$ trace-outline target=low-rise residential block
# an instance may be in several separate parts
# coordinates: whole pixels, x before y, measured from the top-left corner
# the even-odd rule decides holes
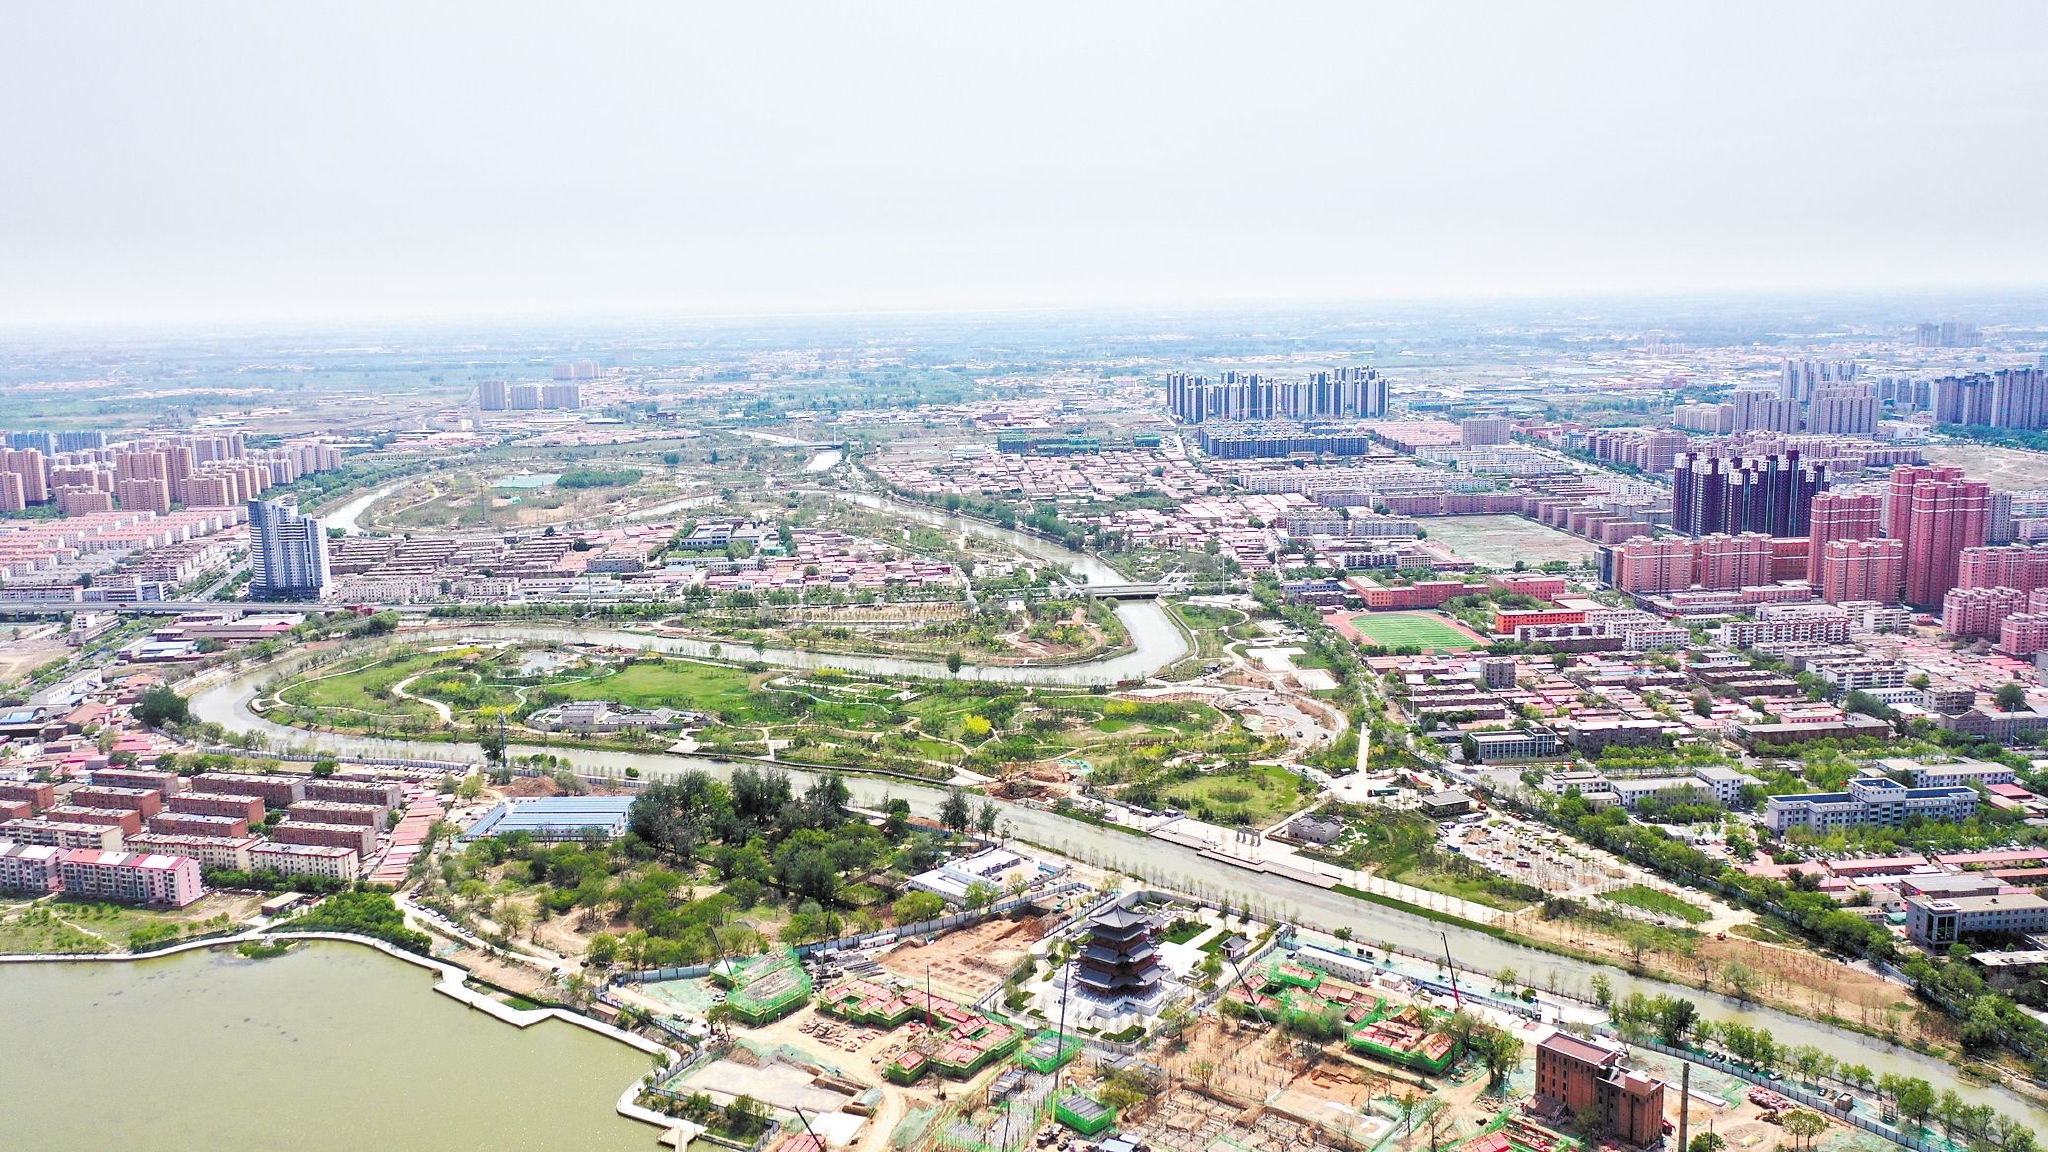
[[[189,785],[193,792],[259,797],[268,808],[288,808],[291,804],[304,798],[305,779],[299,776],[210,772],[190,778]]]
[[[53,846],[0,841],[0,891],[21,892],[39,896],[56,891],[61,887],[59,864],[64,850]]]
[[[144,824],[141,813],[128,809],[112,809],[66,804],[47,809],[43,815],[48,820],[63,823],[112,826],[118,828],[124,836],[142,832]]]
[[[193,835],[231,838],[246,836],[250,830],[250,821],[244,816],[235,816],[166,811],[148,820],[148,831],[177,835]]]
[[[360,876],[360,855],[352,849],[319,845],[297,844],[270,841],[258,844],[249,852],[253,869],[275,871],[283,875],[305,875],[326,877],[346,881],[354,881]]]
[[[300,823],[356,825],[381,830],[388,821],[389,810],[379,805],[352,804],[330,801],[302,800],[291,805],[289,810],[291,819]]]
[[[199,862],[189,857],[76,848],[65,853],[59,865],[63,890],[67,895],[142,904],[182,907],[197,901],[204,893]]]
[[[171,798],[167,810],[172,813],[231,817],[251,823],[261,823],[266,813],[265,802],[255,795],[236,795],[193,791],[181,793]]]
[[[144,832],[127,840],[125,847],[135,851],[184,856],[198,860],[203,867],[248,872],[251,864],[251,851],[262,842],[254,837],[209,836],[155,832]]]
[[[108,850],[119,849],[123,843],[123,832],[118,826],[102,824],[85,824],[39,819],[15,819],[0,824],[0,838],[16,842],[53,846],[66,849],[89,848]]]
[[[161,810],[163,798],[159,790],[143,789],[94,784],[74,789],[67,798],[67,804],[95,808],[132,810],[144,818],[156,815]]]
[[[173,773],[134,768],[109,767],[94,770],[90,777],[95,786],[151,790],[166,798],[179,791],[182,785],[182,779]]]
[[[295,816],[273,826],[269,832],[271,839],[279,843],[316,845],[351,848],[366,859],[374,853],[377,843],[378,827],[360,824],[322,823],[303,821]]]

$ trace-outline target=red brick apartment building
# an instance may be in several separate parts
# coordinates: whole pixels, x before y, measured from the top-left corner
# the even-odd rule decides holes
[[[1536,1094],[1560,1103],[1573,1117],[1597,1109],[1603,1132],[1630,1145],[1648,1146],[1663,1135],[1665,1082],[1622,1067],[1623,1050],[1606,1042],[1557,1032],[1537,1045]]]
[[[1580,609],[1531,609],[1527,610],[1496,610],[1493,629],[1497,635],[1513,636],[1516,628],[1527,626],[1570,625],[1586,623],[1587,613]]]
[[[1858,494],[1823,492],[1814,497],[1809,518],[1807,582],[1818,585],[1822,582],[1823,561],[1827,545],[1833,542],[1871,540],[1880,537],[1882,528],[1882,498],[1875,494]]]

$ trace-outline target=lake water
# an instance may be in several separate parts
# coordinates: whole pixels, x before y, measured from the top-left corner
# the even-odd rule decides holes
[[[493,483],[492,487],[498,489],[539,489],[554,485],[560,478],[559,474],[536,473],[502,477]]]
[[[650,1065],[645,1054],[558,1020],[520,1030],[432,991],[433,974],[362,946],[312,942],[278,958],[251,962],[215,949],[138,963],[0,964],[0,1146],[54,1152],[131,1148],[186,1152],[289,1147],[300,1152],[357,1152],[369,1148],[450,1152],[645,1152],[657,1148],[657,1128],[616,1115],[616,1097]]]

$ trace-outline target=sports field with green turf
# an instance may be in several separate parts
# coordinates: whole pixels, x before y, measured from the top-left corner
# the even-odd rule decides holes
[[[1437,614],[1422,612],[1374,612],[1358,615],[1352,619],[1352,626],[1370,641],[1384,647],[1418,646],[1427,651],[1455,651],[1472,649],[1479,646],[1475,640]]]

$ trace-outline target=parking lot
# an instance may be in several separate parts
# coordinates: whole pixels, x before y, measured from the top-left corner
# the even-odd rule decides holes
[[[1551,896],[1582,897],[1620,885],[1646,880],[1655,881],[1655,877],[1601,850],[1570,840],[1567,836],[1536,823],[1493,811],[1477,821],[1471,818],[1439,825],[1439,845],[1447,851],[1461,854],[1493,871],[1538,887]]]

